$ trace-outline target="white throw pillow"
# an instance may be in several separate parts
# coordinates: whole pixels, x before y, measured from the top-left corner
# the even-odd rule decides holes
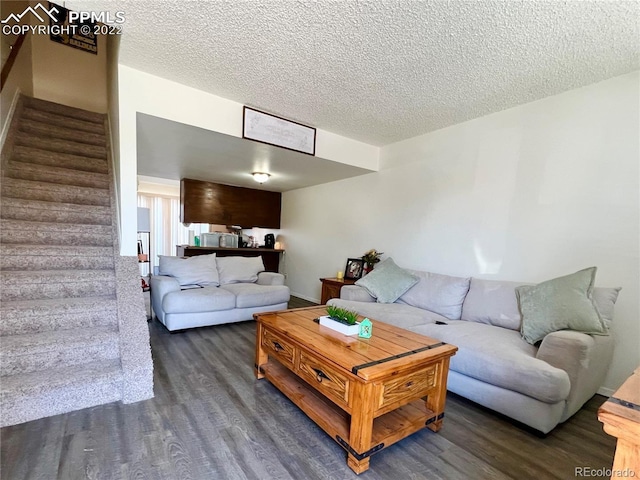
[[[253,257],[227,256],[229,257],[218,257],[217,263],[220,280],[220,285],[236,283],[256,283],[259,273],[266,270],[261,256]]]
[[[159,275],[167,275],[176,278],[182,286],[186,285],[219,286],[219,278],[215,253],[185,258],[159,255]]]

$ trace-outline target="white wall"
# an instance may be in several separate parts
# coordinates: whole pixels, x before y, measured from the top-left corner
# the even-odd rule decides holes
[[[120,190],[122,255],[136,255],[136,187],[137,165],[136,118],[138,112],[242,138],[242,104],[121,65],[118,76],[119,88],[119,124],[120,159],[118,181]],[[317,129],[316,155],[323,158],[361,167],[377,170],[379,162],[379,148]]]
[[[623,286],[616,308],[614,330],[617,346],[613,364],[604,386],[614,390],[640,362],[639,281],[640,164],[639,73],[635,72],[381,148],[381,171],[356,178],[284,193],[283,200],[282,235],[286,237],[288,282],[293,294],[310,299],[320,298],[320,277],[333,275],[344,268],[346,257],[360,257],[367,249],[375,248],[394,258],[399,265],[446,274],[537,282],[594,265],[598,266],[597,286]]]
[[[1,127],[0,140],[0,146],[3,145],[7,134],[9,125],[18,97],[20,93],[30,96],[33,96],[32,67],[32,35],[28,33],[19,51],[6,82],[2,89],[0,96],[0,123]],[[28,5],[28,1],[16,2],[6,2],[0,2],[0,17],[5,18],[11,13],[21,13]],[[16,40],[16,36],[7,36],[3,35],[1,41],[3,65],[5,58],[8,58],[10,51],[10,45],[14,44]]]
[[[138,181],[137,192],[159,196],[180,197],[180,180],[172,180],[138,175]]]

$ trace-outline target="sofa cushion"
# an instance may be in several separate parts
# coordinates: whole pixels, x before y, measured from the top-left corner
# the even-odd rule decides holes
[[[272,305],[289,302],[290,292],[288,286],[268,285],[261,285],[250,283],[237,283],[221,286],[220,289],[228,291],[236,296],[235,306],[238,308],[247,308]]]
[[[396,265],[392,258],[387,258],[379,264],[377,268],[362,278],[358,280],[355,284],[363,288],[380,303],[393,303],[404,293],[419,281],[418,277],[412,274]]]
[[[398,299],[398,303],[402,303],[434,312],[450,319],[460,319],[461,315],[463,302],[469,289],[470,278],[466,278],[456,277],[421,271],[407,270],[419,278],[418,283],[411,288]]]
[[[168,293],[162,300],[162,307],[165,313],[186,313],[207,312],[233,309],[236,305],[236,298],[234,294],[221,288],[215,287],[203,287],[205,288],[191,289]]]
[[[239,283],[256,283],[259,273],[265,270],[264,264],[261,256],[251,257],[229,256],[227,257],[219,257],[217,260],[218,270],[220,278],[220,285]]]
[[[515,288],[524,285],[530,285],[529,283],[491,280],[471,278],[469,291],[464,300],[461,319],[498,326],[515,330],[521,330],[521,318]],[[609,329],[612,322],[614,310],[614,306],[621,287],[611,288],[595,287],[592,294],[593,300],[602,318]]]
[[[526,395],[546,403],[553,403],[567,399],[571,386],[568,374],[564,371],[536,358],[537,348],[523,341],[517,331],[480,323],[461,321],[448,321],[447,325],[427,324],[409,329],[459,347],[459,351],[451,358],[450,369],[481,381]]]
[[[622,287],[609,288],[597,287],[593,289],[592,296],[593,301],[597,308],[607,328],[610,328],[613,320],[614,306],[621,288]]]
[[[408,305],[404,304],[384,304],[372,302],[363,302],[339,299],[332,299],[326,304],[333,305],[355,311],[362,315],[371,319],[385,322],[405,329],[426,323],[434,323],[437,321],[448,321],[448,319],[436,313]],[[375,337],[375,328],[373,334]]]
[[[341,288],[340,293],[340,298],[345,300],[349,300],[369,303],[377,300],[369,294],[365,289],[355,285],[346,285]]]
[[[465,320],[487,324],[520,331],[521,318],[515,288],[522,285],[522,282],[514,282],[478,279],[479,278],[471,278],[469,291],[464,300],[461,319]]]
[[[541,340],[549,333],[566,329],[591,334],[607,334],[607,328],[592,300],[592,292],[597,267],[592,267],[577,272],[573,274],[546,281],[534,286],[522,286],[516,288],[522,319],[521,333],[523,338],[532,345]]]
[[[159,275],[166,275],[176,278],[181,286],[190,285],[215,286],[219,285],[219,278],[216,260],[216,253],[212,254],[202,255],[185,258],[170,256],[159,255]]]

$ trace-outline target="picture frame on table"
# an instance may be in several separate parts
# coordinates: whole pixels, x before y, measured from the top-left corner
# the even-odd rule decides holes
[[[348,258],[345,268],[344,278],[347,279],[357,280],[361,278],[363,274],[364,270],[364,260],[361,258]]]

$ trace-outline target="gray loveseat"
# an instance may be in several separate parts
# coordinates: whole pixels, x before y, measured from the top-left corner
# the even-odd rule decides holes
[[[289,288],[284,285],[284,276],[278,273],[264,272],[261,258],[227,257],[216,259],[214,254],[182,259],[175,257],[160,258],[160,275],[153,275],[150,280],[151,294],[151,306],[158,319],[170,331],[249,320],[253,319],[253,314],[286,309],[290,298]]]
[[[521,320],[515,290],[522,283],[455,277],[411,270],[406,270],[419,277],[420,281],[392,304],[378,303],[365,289],[358,286],[346,286],[341,289],[341,299],[332,299],[327,303],[355,310],[363,315],[450,343],[459,347],[457,354],[451,359],[448,386],[449,390],[545,433],[573,415],[601,386],[612,358],[613,340],[611,336],[591,335],[565,330],[548,334],[540,344],[535,346],[524,341],[519,332]],[[605,323],[611,323],[619,288],[594,288],[593,299]]]

